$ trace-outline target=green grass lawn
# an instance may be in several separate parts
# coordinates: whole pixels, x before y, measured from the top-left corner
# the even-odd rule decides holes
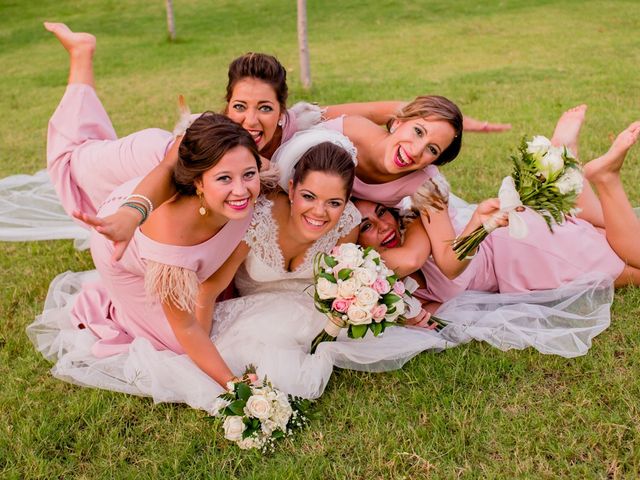
[[[523,135],[551,134],[557,117],[571,105],[590,104],[581,139],[581,156],[585,161],[609,148],[610,137],[640,117],[640,4],[636,1],[389,1],[326,0],[308,2],[309,38],[314,86],[310,92],[302,91],[298,77],[295,1],[174,0],[179,42],[167,44],[164,2],[97,0],[0,0],[0,177],[43,169],[47,121],[65,89],[68,62],[65,52],[41,24],[44,19],[68,22],[72,29],[90,31],[98,36],[96,71],[98,92],[120,136],[150,126],[172,128],[177,94],[184,93],[193,111],[221,108],[228,62],[248,50],[275,53],[290,71],[291,101],[303,99],[327,103],[385,99],[408,99],[419,93],[438,93],[451,97],[472,117],[514,124],[513,131],[499,135],[466,135],[461,157],[444,169],[457,194],[473,202],[496,193],[500,178],[510,171],[508,156]],[[599,336],[587,356],[570,360],[542,355],[533,350],[502,352],[483,344],[469,344],[438,354],[422,354],[397,372],[379,374],[337,371],[317,406],[321,416],[308,430],[284,442],[273,456],[240,451],[223,439],[219,422],[182,405],[155,405],[148,399],[77,387],[55,379],[49,373],[50,365],[33,348],[23,330],[41,310],[50,280],[61,271],[92,269],[90,254],[75,251],[69,241],[0,244],[0,478],[432,478],[637,478],[640,474],[640,289],[630,288],[617,292],[610,328]],[[640,205],[640,148],[636,147],[626,161],[624,181],[633,205]]]

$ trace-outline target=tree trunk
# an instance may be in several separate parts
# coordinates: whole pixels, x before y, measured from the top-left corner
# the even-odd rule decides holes
[[[306,4],[306,0],[297,0],[297,20],[298,40],[300,63],[300,70],[301,80],[303,88],[308,89],[311,87],[311,79],[309,53],[308,49],[307,32]]]
[[[169,36],[169,40],[173,42],[176,38],[175,21],[173,7],[173,0],[165,0],[166,5],[167,21],[168,32]]]

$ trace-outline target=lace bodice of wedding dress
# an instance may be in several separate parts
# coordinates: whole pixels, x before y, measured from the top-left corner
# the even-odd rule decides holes
[[[340,238],[346,235],[360,223],[361,215],[352,203],[348,202],[336,226],[330,231],[316,241],[308,250],[302,263],[293,271],[286,271],[284,264],[284,259],[278,242],[279,228],[272,214],[273,202],[262,195],[256,205],[252,222],[243,239],[252,248],[245,261],[236,274],[235,282],[241,296],[267,292],[290,291],[302,292],[313,283],[313,263],[317,252],[330,252]]]

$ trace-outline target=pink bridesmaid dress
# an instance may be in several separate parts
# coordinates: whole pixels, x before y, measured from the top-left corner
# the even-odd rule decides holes
[[[47,144],[47,170],[65,211],[70,214],[75,208],[90,214],[96,214],[98,208],[113,190],[132,179],[146,175],[161,161],[174,140],[171,132],[158,129],[146,129],[118,139],[108,116],[93,87],[83,84],[69,84],[59,105],[49,122]]]
[[[550,232],[544,219],[529,209],[524,215],[530,231],[528,236],[520,240],[510,237],[507,228],[500,228],[491,233],[481,246],[477,254],[465,271],[455,279],[450,280],[440,271],[431,258],[421,269],[427,284],[427,289],[419,294],[426,299],[443,303],[466,290],[506,293],[525,292],[556,288],[588,273],[599,272],[614,280],[619,276],[624,267],[624,263],[609,246],[604,235],[589,223],[581,219],[573,218],[554,228],[554,233]],[[439,174],[438,167],[429,164],[425,169],[416,171],[398,179],[384,184],[367,184],[356,177],[352,196],[392,207],[398,205],[404,197],[412,195],[424,181]],[[343,132],[343,117],[324,122],[323,127]],[[454,221],[457,210],[450,204],[448,212]]]
[[[133,339],[139,337],[147,338],[156,350],[169,350],[181,354],[183,350],[174,335],[160,303],[146,293],[144,282],[147,260],[183,268],[195,272],[200,283],[212,275],[226,260],[241,241],[251,222],[251,214],[244,219],[228,221],[218,233],[203,243],[192,246],[178,246],[159,243],[146,236],[138,229],[120,262],[112,262],[113,243],[94,230],[91,235],[91,254],[101,278],[98,282],[84,285],[71,311],[73,322],[80,328],[87,328],[98,338],[91,351],[97,358],[126,352]],[[117,209],[125,196],[136,186],[139,179],[134,179],[115,190],[98,210],[100,216],[109,215]]]
[[[111,122],[93,87],[85,84],[69,84],[60,103],[49,122],[47,144],[47,168],[52,182],[67,214],[76,209],[95,215],[98,207],[113,190],[131,179],[144,176],[160,163],[175,139],[171,132],[156,128],[146,129],[121,138],[117,137]],[[283,142],[291,138],[298,129],[309,127],[309,115],[295,106],[288,113],[283,129]]]

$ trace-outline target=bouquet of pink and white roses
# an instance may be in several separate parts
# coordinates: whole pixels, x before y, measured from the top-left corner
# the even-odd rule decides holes
[[[528,143],[523,139],[516,155],[512,155],[513,171],[511,176],[505,177],[499,192],[501,211],[493,218],[467,236],[453,240],[453,248],[459,260],[466,259],[497,226],[496,218],[509,215],[509,234],[515,238],[522,238],[527,235],[528,229],[523,219],[517,215],[522,206],[529,208],[542,216],[551,231],[554,223],[561,224],[566,217],[574,214],[576,201],[583,188],[583,177],[580,165],[570,150],[565,147],[554,147],[546,137],[536,136]]]
[[[328,321],[324,329],[316,336],[311,345],[312,354],[321,342],[335,340],[342,328],[347,328],[349,338],[361,338],[370,330],[375,337],[383,333],[387,326],[401,324],[405,319],[405,310],[419,308],[419,302],[413,300],[403,281],[399,280],[393,271],[387,268],[377,252],[370,247],[365,249],[355,244],[344,244],[335,247],[330,254],[320,253],[316,256],[314,267],[315,290],[314,299],[316,308],[328,316]]]
[[[312,401],[288,395],[275,389],[266,379],[258,385],[252,384],[247,381],[230,382],[226,385],[228,391],[219,396],[216,402],[217,416],[224,418],[223,428],[225,438],[236,443],[242,449],[249,449],[256,448],[265,451],[273,451],[277,439],[292,435],[293,431],[309,424]]]

